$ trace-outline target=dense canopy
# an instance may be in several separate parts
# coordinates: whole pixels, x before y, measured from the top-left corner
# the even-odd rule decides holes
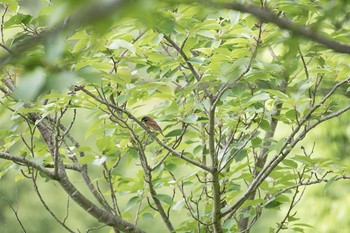
[[[323,183],[326,191],[335,183],[345,183],[349,179],[347,127],[348,121],[342,117],[350,108],[348,97],[350,42],[349,32],[350,26],[349,7],[346,1],[303,0],[209,1],[128,1],[124,0],[94,1],[32,0],[26,1],[4,0],[1,5],[0,52],[1,79],[0,186],[9,178],[16,181],[18,197],[35,194],[32,202],[44,208],[40,215],[52,219],[49,227],[32,224],[40,222],[39,216],[29,221],[24,213],[35,211],[36,207],[23,205],[30,209],[25,211],[15,197],[0,193],[3,199],[0,216],[12,216],[15,225],[6,228],[4,232],[63,232],[222,232],[281,232],[318,232],[337,229],[334,225],[323,228],[305,220],[298,202],[308,203],[312,198],[304,194],[307,187]],[[329,145],[324,145],[322,130],[346,139],[329,141]],[[345,128],[337,130],[329,121],[338,118]],[[8,193],[16,193],[12,182],[5,184]],[[341,150],[340,155],[330,149],[333,145]],[[1,226],[7,222],[0,217]]]

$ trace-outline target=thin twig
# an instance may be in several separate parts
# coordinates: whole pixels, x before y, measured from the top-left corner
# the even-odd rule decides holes
[[[6,50],[9,54],[12,54],[12,51],[6,46],[4,38],[4,30],[5,16],[8,10],[8,4],[4,3],[2,4],[4,7],[4,12],[1,18],[1,28],[0,26],[1,39],[2,43],[0,43],[0,46]]]
[[[22,222],[19,217],[18,210],[18,208],[15,209],[8,200],[3,197],[2,198],[8,205],[11,209],[15,215],[17,221],[21,227],[24,233],[26,233],[27,232]]]
[[[67,213],[65,219],[62,221],[58,218],[54,212],[52,211],[43,198],[39,190],[36,179],[37,179],[37,172],[34,172],[32,175],[32,181],[34,188],[34,189],[36,193],[39,198],[40,202],[42,203],[44,207],[49,213],[56,221],[57,222],[67,230],[68,232],[75,233],[72,229],[70,229],[65,223],[67,217],[68,219],[68,207],[67,209]]]

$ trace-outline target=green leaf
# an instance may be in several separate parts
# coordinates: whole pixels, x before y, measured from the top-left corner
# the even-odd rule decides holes
[[[285,138],[281,138],[278,142],[273,143],[271,147],[271,151],[276,151],[274,152],[280,153],[280,152],[282,148],[285,144]]]
[[[297,155],[293,157],[293,159],[304,164],[308,166],[313,167],[313,166],[315,163],[311,158],[306,156],[301,155]]]
[[[165,135],[168,137],[175,137],[181,135],[182,131],[182,129],[177,129],[172,131],[171,131]]]
[[[265,208],[269,209],[279,207],[282,203],[278,201],[274,200],[270,202],[265,205]]]
[[[304,227],[313,228],[313,226],[305,223],[296,223],[293,225],[297,226],[301,226]]]
[[[248,200],[245,202],[244,203],[241,207],[242,208],[250,206],[254,206],[260,204],[264,202],[264,200],[260,198],[257,198],[253,200]]]
[[[130,43],[122,39],[114,39],[109,46],[106,47],[110,49],[115,49],[124,48],[128,50],[133,53],[137,52],[136,51],[132,43]]]
[[[156,25],[163,34],[168,35],[172,33],[175,27],[175,21],[170,14],[164,13],[163,13],[159,15],[160,22]]]
[[[175,210],[181,210],[183,207],[185,203],[185,201],[186,200],[182,199],[177,202],[175,204],[172,209]]]
[[[229,182],[231,183],[227,186],[227,190],[230,192],[232,191],[236,192],[241,190],[241,185],[233,182]]]
[[[192,57],[188,59],[189,62],[193,64],[198,64],[202,65],[205,61],[205,58],[201,57]]]
[[[198,116],[194,114],[187,116],[183,121],[186,123],[193,124],[197,122]]]
[[[3,0],[0,2],[5,3],[7,4],[10,11],[16,12],[18,9],[18,1],[16,0]]]
[[[240,162],[241,161],[248,156],[248,154],[246,150],[244,149],[240,150],[237,154],[236,153],[234,159],[236,162]],[[232,154],[237,152],[234,150],[231,151]]]
[[[106,150],[108,150],[115,147],[114,140],[114,138],[113,137],[109,137],[105,136],[106,137],[103,137],[96,139],[96,145],[99,150],[99,151],[104,152]]]
[[[137,158],[137,150],[133,148],[131,148],[127,150],[125,154],[126,157]]]
[[[298,166],[298,164],[292,160],[288,159],[284,159],[282,162],[283,164],[289,167],[296,169]]]
[[[305,232],[305,229],[300,227],[292,227],[291,229],[296,232],[303,232],[301,233]]]
[[[139,196],[135,196],[131,198],[130,198],[127,203],[124,212],[127,212],[132,208],[138,203],[140,202],[140,198]]]
[[[94,155],[90,154],[86,155],[84,157],[80,157],[79,159],[79,163],[82,164],[90,164],[96,159]]]
[[[232,25],[236,25],[239,21],[240,17],[240,13],[241,12],[237,11],[230,10],[228,14],[228,17]]]
[[[270,99],[270,95],[267,93],[260,93],[258,94],[253,96],[249,101],[251,103],[258,102],[262,102],[267,100]]]
[[[231,229],[235,224],[236,223],[234,219],[229,219],[225,221],[223,225],[223,228],[228,230],[232,230]]]
[[[128,101],[131,96],[131,94],[129,93],[125,93],[127,94],[122,94],[117,97],[117,103],[121,105]]]
[[[276,208],[280,206],[280,205],[284,203],[288,203],[290,200],[287,196],[283,195],[280,195],[276,197],[276,198],[269,201],[265,204],[265,208]]]
[[[324,187],[324,193],[327,193],[330,189],[330,188],[335,181],[336,181],[337,177],[338,176],[333,176],[333,177],[329,179],[326,183]]]
[[[262,143],[262,139],[257,137],[255,139],[254,137],[251,141],[253,147],[260,147]]]
[[[215,37],[215,33],[212,31],[205,30],[201,30],[196,33],[196,34],[201,36],[213,39],[217,38]]]
[[[199,145],[195,147],[193,151],[193,154],[196,155],[201,153],[203,148],[203,146],[201,145]]]
[[[26,25],[32,20],[32,16],[30,15],[26,15],[21,13],[17,13],[16,15],[11,17],[9,20],[4,23],[4,27],[7,28],[11,27],[11,26],[23,24]]]
[[[102,164],[106,162],[107,158],[106,156],[102,156],[96,159],[91,163],[94,165],[101,166]]]
[[[95,68],[89,65],[81,68],[77,71],[77,75],[85,80],[89,83],[100,83],[101,79],[101,72]]]
[[[173,198],[171,196],[164,194],[157,194],[156,197],[158,200],[170,205],[173,203]]]
[[[271,127],[268,121],[264,119],[264,120],[261,121],[260,126],[264,131],[270,131],[271,129]]]
[[[147,220],[145,221],[154,220],[154,216],[150,213],[147,212],[147,213],[142,214],[142,219]]]
[[[288,222],[291,222],[300,220],[300,218],[297,218],[293,216],[288,216]]]
[[[265,91],[270,94],[274,96],[278,97],[282,100],[286,100],[290,97],[289,96],[282,92],[277,90],[267,89]]]
[[[79,40],[75,43],[74,48],[72,51],[74,53],[78,52],[84,49],[89,47],[90,43],[89,45],[90,40],[88,39],[81,39]]]
[[[161,34],[157,34],[152,40],[152,43],[156,46],[158,46],[164,37],[164,34],[160,33]]]

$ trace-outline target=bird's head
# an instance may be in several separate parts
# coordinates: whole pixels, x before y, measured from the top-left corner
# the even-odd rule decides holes
[[[141,120],[141,122],[146,122],[150,120],[151,119],[147,116],[144,116]]]

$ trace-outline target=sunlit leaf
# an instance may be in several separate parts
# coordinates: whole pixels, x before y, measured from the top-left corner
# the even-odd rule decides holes
[[[177,202],[175,204],[172,208],[174,210],[181,210],[183,207],[185,203],[185,201],[186,200],[182,199]]]
[[[136,50],[135,49],[133,45],[133,44],[121,39],[114,39],[108,47],[108,48],[113,49],[125,48],[126,49],[133,53],[135,53]]]

